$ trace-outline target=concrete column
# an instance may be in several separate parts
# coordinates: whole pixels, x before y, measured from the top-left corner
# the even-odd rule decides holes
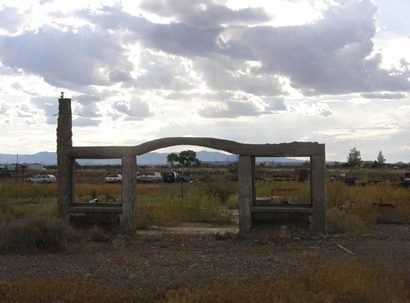
[[[69,153],[72,147],[72,122],[71,103],[71,99],[65,98],[60,98],[59,100],[57,128],[57,176],[58,198],[58,211],[61,218],[67,221],[67,207],[72,203],[73,197],[73,182],[74,178],[73,161],[69,156]]]
[[[131,233],[135,232],[136,226],[136,175],[136,155],[127,155],[122,157],[122,206],[121,225],[122,229],[126,232]]]
[[[253,205],[254,197],[254,157],[250,156],[245,156],[239,155],[238,173],[239,183],[238,185],[239,189],[239,230],[240,234],[244,234],[249,233],[252,227],[251,206]]]
[[[319,156],[311,156],[311,199],[313,208],[313,212],[311,226],[311,231],[314,233],[326,233],[326,210],[325,187],[325,158],[324,154]]]

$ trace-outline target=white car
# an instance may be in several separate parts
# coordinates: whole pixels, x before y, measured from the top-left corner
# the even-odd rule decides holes
[[[53,175],[36,175],[36,176],[28,178],[29,181],[35,183],[55,183],[56,181],[56,177]]]
[[[140,182],[144,182],[153,183],[160,182],[162,181],[162,177],[160,173],[161,172],[149,172],[149,173],[141,175],[142,176],[137,176],[137,181]]]
[[[122,182],[122,175],[120,174],[108,174],[105,178],[105,182],[110,183],[117,183]]]

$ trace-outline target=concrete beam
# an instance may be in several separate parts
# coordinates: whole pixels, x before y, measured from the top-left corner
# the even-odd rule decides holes
[[[120,159],[124,156],[129,156],[134,155],[135,157],[134,151],[134,147],[120,146],[88,146],[86,147],[72,147],[69,151],[69,156],[76,159]]]
[[[316,155],[324,155],[324,144],[308,142],[298,142],[274,144],[244,144],[233,141],[211,138],[174,137],[170,138],[164,138],[147,142],[136,146],[96,146],[74,147],[69,150],[69,155],[74,158],[81,159],[103,159],[120,158],[124,155],[141,155],[159,149],[172,146],[185,145],[201,146],[224,151],[234,154],[246,155],[258,157],[306,157]]]

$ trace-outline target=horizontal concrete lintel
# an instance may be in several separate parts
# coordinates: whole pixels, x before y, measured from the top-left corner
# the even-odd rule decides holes
[[[246,156],[269,157],[300,157],[319,156],[325,154],[325,145],[314,142],[297,142],[273,144],[244,144],[233,141],[213,138],[174,137],[172,138],[164,138],[147,142],[136,146],[100,146],[72,147],[62,153],[67,154],[73,158],[95,159],[112,158],[120,158],[127,155],[141,155],[159,149],[172,146],[185,145],[189,145],[200,146],[228,152],[233,154],[237,154]]]
[[[133,147],[123,146],[88,146],[86,147],[72,147],[70,151],[67,154],[71,157],[77,159],[119,159],[125,156],[130,156],[134,155],[133,151]]]

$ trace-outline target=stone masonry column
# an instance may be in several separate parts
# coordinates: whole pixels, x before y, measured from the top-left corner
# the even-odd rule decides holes
[[[321,233],[326,234],[326,210],[325,187],[325,155],[320,155],[318,156],[311,156],[311,198],[313,209],[312,219],[311,226],[311,231],[316,234]]]
[[[61,97],[59,100],[57,130],[57,179],[58,197],[57,195],[58,203],[58,210],[60,217],[64,220],[68,220],[67,211],[67,207],[72,203],[73,199],[74,170],[73,161],[69,156],[72,146],[72,122],[71,103],[71,99]]]
[[[251,207],[254,202],[254,164],[255,158],[251,156],[245,156],[239,155],[238,176],[239,180],[238,184],[239,188],[239,233],[244,234],[249,233],[252,227]]]
[[[127,233],[131,233],[135,232],[136,226],[136,175],[136,155],[124,155],[122,158],[122,204],[121,225],[122,229]]]

